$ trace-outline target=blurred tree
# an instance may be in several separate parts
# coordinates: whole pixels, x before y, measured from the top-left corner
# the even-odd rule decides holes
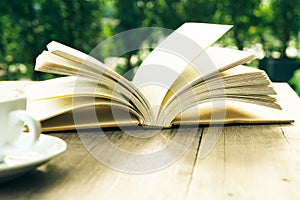
[[[116,28],[116,32],[120,32],[127,31],[131,29],[137,28],[141,27],[142,23],[145,18],[145,16],[143,10],[138,6],[137,1],[138,0],[116,0],[116,17],[119,21],[118,25]],[[132,56],[136,54],[137,54],[138,49],[129,52],[125,52],[129,49],[132,49],[132,44],[134,44],[137,39],[138,35],[136,35],[128,34],[126,40],[119,41],[120,49],[120,53],[125,53],[121,56],[126,59],[125,62],[126,62],[125,66],[122,67],[122,72],[119,73],[126,73],[126,78],[131,79],[132,79],[133,75],[132,69],[133,67],[130,61]]]
[[[0,20],[0,25],[2,32],[0,42],[1,42],[0,49],[1,47],[1,52],[0,56],[2,61],[1,66],[6,73],[2,75],[7,79],[17,79],[24,75],[28,73],[27,68],[22,70],[19,69],[19,63],[30,63],[29,59],[32,59],[32,57],[27,55],[34,49],[22,49],[28,46],[24,44],[24,40],[32,40],[33,34],[28,35],[24,35],[24,30],[28,31],[28,28],[33,25],[26,20],[33,18],[31,10],[29,6],[32,4],[32,1],[23,1],[21,2],[17,1],[13,1],[3,0],[0,4],[0,11],[1,15]]]
[[[29,76],[34,79],[50,78],[50,75],[33,73],[32,66],[37,55],[44,49],[46,44],[52,40],[56,40],[83,51],[88,52],[101,41],[112,36],[117,33],[140,27],[162,27],[174,29],[186,21],[233,24],[234,28],[220,40],[219,44],[234,46],[240,49],[249,48],[254,44],[262,44],[267,55],[272,55],[267,52],[280,51],[283,56],[291,40],[295,42],[295,46],[299,48],[299,37],[300,5],[297,0],[258,0],[239,1],[227,0],[220,1],[214,0],[118,0],[29,0],[25,1],[11,0],[1,0],[0,5],[0,28],[2,32],[0,36],[0,79],[17,79]],[[131,58],[139,53],[136,51],[125,53],[126,65],[118,72],[123,73],[139,65],[140,62],[130,63]],[[138,40],[140,36],[131,36],[121,45],[113,46],[112,51],[121,51],[129,48],[133,42]],[[108,47],[101,52],[102,58],[111,55]]]
[[[290,1],[282,0],[273,0],[273,15],[274,13],[273,20],[274,20],[272,24],[271,24],[273,28],[275,36],[280,42],[280,46],[279,48],[280,56],[283,57],[287,58],[286,50],[289,45],[289,43],[292,39],[296,39],[298,37],[300,24],[300,4],[299,0],[288,0]]]
[[[259,26],[259,20],[253,13],[256,9],[257,11],[259,4],[260,6],[260,1],[254,0],[248,0],[246,1],[237,1],[234,3],[230,2],[232,1],[227,1],[224,6],[225,6],[224,11],[223,22],[226,23],[232,24],[234,25],[233,32],[233,36],[236,44],[238,48],[242,50],[245,46],[245,42],[248,41],[253,41],[254,37],[253,39],[254,34],[251,34],[256,31],[256,27]]]
[[[4,0],[0,2],[0,27],[3,32],[0,41],[1,50],[0,59],[6,61],[0,65],[8,72],[2,79],[16,79],[21,78],[19,69],[11,66],[19,66],[15,63],[22,63],[25,67],[28,74],[35,80],[53,77],[51,75],[36,73],[32,73],[32,65],[34,64],[36,56],[44,49],[46,44],[52,40],[56,40],[83,51],[87,52],[98,43],[101,30],[101,15],[100,8],[101,4],[96,0],[30,0],[26,1],[8,0]]]
[[[146,17],[143,22],[144,27],[145,26],[155,26],[162,27],[170,29],[175,29],[185,22],[185,16],[184,9],[185,1],[179,0],[180,1],[168,0],[159,0],[157,1],[146,1],[142,4],[144,8]]]

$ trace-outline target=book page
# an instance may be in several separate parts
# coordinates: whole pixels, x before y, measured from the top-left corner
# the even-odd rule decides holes
[[[233,49],[216,47],[209,47],[206,51],[185,68],[182,72],[180,78],[179,76],[170,88],[165,97],[162,105],[166,106],[174,98],[182,92],[198,82],[204,81],[205,82],[212,76],[216,76],[221,81],[225,74],[220,74],[222,72],[235,67],[251,60],[255,58],[255,53],[248,51],[242,51]],[[239,67],[237,70],[241,73],[247,72]],[[224,87],[221,82],[219,87]]]
[[[205,81],[196,82],[188,88],[179,93],[166,104],[162,111],[164,113],[168,113],[167,117],[159,117],[160,123],[170,123],[179,113],[183,112],[193,106],[218,99],[232,99],[236,101],[252,103],[280,109],[274,97],[276,93],[264,71],[249,67],[243,66],[238,66],[225,71],[216,76],[211,77]],[[220,77],[221,76],[222,83],[220,86]]]
[[[154,117],[157,118],[159,113],[160,107],[165,96],[171,86],[178,77],[187,66],[196,59],[211,45],[231,28],[233,26],[225,25],[195,23],[185,23],[171,34],[156,47],[147,57],[142,63],[135,75],[133,81],[133,83],[138,90],[146,97],[152,108]]]
[[[62,131],[78,129],[87,129],[94,128],[92,129],[101,128],[113,127],[130,126],[136,126],[140,123],[138,119],[132,115],[128,115],[128,111],[119,110],[115,110],[113,114],[109,107],[101,106],[94,107],[86,107],[80,110],[76,110],[76,115],[82,116],[82,120],[76,120],[76,123],[74,123],[74,115],[71,111],[61,114],[47,120],[42,121],[42,132],[57,131]],[[91,118],[90,114],[91,111],[97,113],[97,116]],[[114,115],[119,115],[117,121]]]
[[[219,94],[224,96],[224,97],[233,93],[237,95],[255,94],[258,95],[274,95],[276,94],[274,90],[268,77],[264,71],[250,67],[240,65],[235,67],[208,78],[204,81],[198,81],[190,82],[190,86],[182,90],[173,95],[165,105],[164,109],[170,105],[174,100],[180,98],[183,102],[185,98],[192,98],[193,94],[198,96],[196,100],[201,100],[199,99],[205,98],[205,95],[211,96],[211,99],[216,93],[216,91],[220,90]],[[178,103],[182,103],[181,101]]]
[[[113,94],[118,94],[118,92],[127,97],[140,111],[143,115],[144,123],[150,124],[152,116],[151,110],[147,100],[135,87],[132,83],[107,67],[102,63],[86,54],[74,49],[54,41],[47,45],[49,51],[45,51],[38,56],[36,60],[35,70],[53,73],[67,75],[75,75],[81,77],[85,77],[94,80],[94,84],[95,88],[98,84],[102,84],[113,89]]]
[[[26,91],[27,96],[32,100],[44,99],[60,97],[73,96],[88,96],[92,97],[94,96],[106,98],[111,99],[118,99],[125,102],[128,101],[122,94],[121,92],[114,92],[112,88],[108,86],[113,85],[113,81],[111,79],[107,79],[105,84],[101,85],[95,81],[89,79],[83,78],[79,78],[75,76],[68,76],[66,77],[61,77],[43,81],[33,82],[27,86]]]
[[[102,98],[80,97],[60,97],[62,98],[57,98],[38,100],[27,100],[27,111],[34,117],[38,120],[43,121],[47,120],[60,115],[67,112],[77,111],[76,110],[90,107],[91,114],[96,113],[95,107],[106,107],[112,110],[116,109],[120,109],[126,111],[133,114],[137,119],[142,120],[143,118],[140,113],[139,113],[132,107],[123,104],[119,102],[108,99]],[[115,116],[115,121],[118,121],[118,116]]]
[[[189,109],[182,113],[174,119],[172,123],[173,125],[194,124],[208,125],[211,124],[220,124],[251,123],[286,123],[295,121],[290,117],[289,117],[281,110],[249,103],[227,100],[220,100],[224,103],[216,103],[208,102],[204,104],[197,105]],[[218,106],[223,104],[227,105],[218,107]]]
[[[103,75],[109,77],[128,89],[131,93],[135,95],[147,106],[147,102],[143,96],[143,95],[138,92],[133,84],[125,78],[120,75],[108,67],[100,61],[84,53],[72,48],[57,42],[53,41],[47,45],[47,47],[50,53],[58,56],[63,64],[72,70],[72,67],[78,70],[77,75],[85,76],[86,72],[93,73],[99,80]],[[42,70],[43,65],[42,63],[38,65],[37,70]],[[51,69],[47,69],[46,72],[52,72],[49,70],[54,70],[58,68],[53,68]],[[66,62],[68,64],[69,60],[73,63],[71,65],[65,65]]]

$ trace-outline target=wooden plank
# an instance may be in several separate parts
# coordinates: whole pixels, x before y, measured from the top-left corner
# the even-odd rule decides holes
[[[203,159],[198,158],[196,162],[192,179],[187,196],[189,200],[195,197],[206,199],[300,199],[300,193],[298,188],[300,184],[300,146],[297,141],[297,146],[293,145],[298,136],[294,125],[264,125],[250,126],[245,125],[243,126],[228,126],[223,129],[220,139],[215,148],[208,156]],[[287,85],[283,84],[276,84],[276,89],[280,91],[292,95],[293,93]],[[294,98],[293,103],[286,103],[284,109],[288,107],[290,113],[295,108],[294,105],[299,104],[299,98]],[[292,127],[286,136],[283,131],[288,127]],[[207,130],[205,130],[203,138],[207,137]],[[289,102],[291,97],[287,95],[286,101]]]
[[[150,152],[163,148],[163,145],[167,145],[178,134],[182,142],[178,142],[177,147],[181,145],[188,137],[193,135],[192,142],[186,152],[171,164],[162,169],[152,173],[133,174],[120,172],[112,169],[104,165],[96,159],[87,151],[76,133],[69,133],[53,134],[62,138],[69,144],[67,152],[52,160],[47,164],[42,166],[28,174],[22,177],[4,184],[0,189],[0,199],[41,199],[45,200],[50,199],[87,199],[169,199],[184,199],[192,173],[196,154],[198,150],[199,140],[201,133],[201,129],[189,128],[185,128],[182,134],[176,133],[176,129],[166,130],[162,130],[148,140],[130,136],[128,135],[137,133],[144,134],[140,131],[127,131],[127,135],[124,134],[120,131],[106,131],[105,133],[112,143],[128,151],[141,153],[142,152]],[[92,140],[96,141],[100,134],[95,132],[86,132]],[[147,130],[145,135],[152,135],[156,130]],[[96,149],[103,143],[99,142],[94,148]],[[195,130],[198,131],[196,135],[190,133]]]
[[[290,182],[293,184],[290,184],[293,192],[296,193],[293,197],[299,199],[299,192],[297,193],[300,183],[299,179],[300,175],[300,101],[299,97],[292,89],[288,84],[278,84],[277,91],[282,93],[284,97],[281,101],[284,109],[288,114],[294,117],[296,121],[291,125],[285,125],[281,126],[282,132],[288,143],[288,150],[289,156],[291,161],[289,171],[293,176]]]
[[[289,152],[289,144],[283,136],[279,125],[249,126],[244,126],[229,126],[224,128],[223,133],[215,149],[205,158],[201,160],[197,160],[191,184],[189,189],[188,198],[198,197],[206,199],[224,199],[228,198],[243,199],[296,199],[300,197],[297,187],[300,183],[300,176],[299,165],[294,165],[300,161],[291,156]]]
[[[292,89],[288,84],[276,84],[275,90],[276,89],[278,94],[279,92],[283,98],[279,99],[282,105],[283,109],[288,115],[293,116],[296,121],[291,125],[283,125],[282,128],[286,137],[288,138],[289,142],[294,142],[296,141],[300,143],[300,100],[298,96]]]
[[[224,133],[222,132],[215,147],[212,150],[204,159],[200,159],[200,155],[199,154],[194,167],[193,173],[189,187],[187,193],[187,199],[221,199],[223,191],[224,171],[224,162],[225,158],[224,145]],[[204,131],[202,140],[206,140],[208,130],[207,127]],[[210,130],[218,133],[221,128],[215,127]]]
[[[225,180],[224,185],[225,195],[234,197],[240,199],[292,199],[292,197],[296,197],[298,190],[292,190],[292,184],[288,184],[291,180],[299,182],[300,181],[293,177],[299,173],[290,166],[295,162],[290,157],[288,150],[288,144],[286,140],[283,136],[280,127],[276,125],[270,125],[272,126],[241,127],[237,129],[233,129],[225,133]]]

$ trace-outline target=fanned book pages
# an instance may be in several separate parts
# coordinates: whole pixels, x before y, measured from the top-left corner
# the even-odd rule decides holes
[[[283,115],[271,82],[264,71],[243,65],[256,57],[252,52],[218,47],[213,45],[219,38],[229,30],[231,26],[225,25],[198,23],[185,23],[168,36],[152,50],[139,67],[132,81],[127,80],[100,61],[80,51],[54,41],[47,45],[47,51],[43,51],[36,59],[35,70],[40,71],[59,74],[67,76],[34,83],[27,88],[28,101],[27,110],[42,122],[43,131],[71,130],[81,128],[113,127],[122,126],[168,127],[176,125],[202,124],[267,123],[289,123],[294,120]]]

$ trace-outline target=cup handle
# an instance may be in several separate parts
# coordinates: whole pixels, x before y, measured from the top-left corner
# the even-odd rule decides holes
[[[39,139],[41,131],[41,126],[40,122],[35,119],[29,114],[26,111],[22,110],[17,110],[10,113],[13,115],[18,119],[24,122],[28,126],[29,132],[29,133],[33,135],[33,139],[32,144],[35,144]]]

